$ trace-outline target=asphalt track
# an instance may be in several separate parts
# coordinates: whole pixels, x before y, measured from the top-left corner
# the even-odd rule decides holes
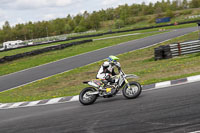
[[[174,133],[180,133],[196,131],[200,131],[200,97],[199,99],[200,91],[200,82],[199,82],[182,85],[147,91],[143,92],[137,99],[127,100],[122,96],[118,96],[108,99],[98,99],[93,105],[87,106],[82,106],[79,102],[75,102],[51,105],[32,107],[3,110],[0,110],[0,133],[123,133],[121,132],[130,133],[163,133],[167,132]]]
[[[98,50],[75,56],[64,59],[54,62],[37,67],[36,67],[15,73],[3,76],[0,76],[0,91],[8,90],[9,89],[25,84],[29,83],[33,81],[53,75],[79,67],[98,61],[104,59],[110,55],[116,55],[127,52],[131,51],[145,47],[173,38],[179,36],[180,36],[194,31],[198,29],[195,26],[191,28],[178,29],[175,31],[173,31],[161,34],[148,37],[141,39],[131,41],[110,47],[105,48]]]

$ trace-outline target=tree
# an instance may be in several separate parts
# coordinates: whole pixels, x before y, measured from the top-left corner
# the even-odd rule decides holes
[[[14,40],[18,39],[22,40],[26,39],[39,38],[49,36],[57,35],[66,33],[86,31],[92,29],[96,30],[104,26],[109,27],[111,31],[113,27],[120,28],[126,25],[135,23],[146,20],[147,17],[142,16],[155,13],[156,15],[155,17],[151,17],[147,22],[153,22],[155,18],[160,18],[165,16],[172,17],[175,15],[173,11],[188,8],[196,8],[200,7],[200,0],[161,0],[163,1],[158,1],[154,4],[150,2],[148,5],[143,2],[142,4],[138,4],[126,5],[128,4],[118,6],[117,8],[113,8],[103,9],[89,13],[86,11],[82,14],[78,14],[74,17],[68,14],[66,18],[59,18],[52,20],[48,21],[36,22],[35,23],[29,22],[25,24],[18,24],[12,27],[7,20],[0,31],[0,40],[1,42],[10,40]],[[189,14],[192,12],[188,10],[180,12],[183,14]]]
[[[198,0],[192,0],[190,3],[190,7],[193,8],[199,8],[200,6],[200,1]]]
[[[154,13],[158,15],[158,14],[162,13],[161,3],[159,1],[155,3],[154,8],[155,8]]]
[[[66,24],[64,28],[66,32],[67,33],[71,33],[69,32],[73,31],[69,24]]]
[[[79,26],[76,27],[74,31],[74,32],[78,33],[79,32],[83,32],[87,30],[85,27],[79,25]]]
[[[90,14],[89,14],[86,10],[83,14],[84,19],[87,19],[88,18]]]
[[[16,40],[20,39],[18,40],[23,40],[24,39],[24,35],[22,29],[23,31],[23,24],[17,24],[12,30],[12,31],[15,36],[14,38],[16,38]]]
[[[128,16],[128,5],[127,4],[125,5],[120,7],[120,19],[125,23],[123,24],[127,24]]]
[[[188,4],[187,0],[183,0],[182,5],[183,10],[184,9],[188,8],[189,4]]]
[[[81,14],[77,14],[79,15],[76,15],[73,19],[75,23],[76,26],[78,26],[82,18],[83,18]]]
[[[146,6],[146,14],[153,14],[154,10],[153,3],[150,2],[148,6],[147,8]]]
[[[106,11],[107,20],[113,20],[115,18],[114,15],[115,14],[114,11],[116,11],[112,8],[108,8]]]
[[[64,34],[65,33],[65,29],[64,28],[66,24],[66,21],[63,19],[58,18],[53,21],[54,30],[56,33],[56,35]]]
[[[89,21],[90,19],[90,24],[92,28],[93,29],[97,30],[99,28],[100,24],[100,18],[98,13],[94,11],[90,16],[90,17]]]
[[[79,24],[75,29],[75,32],[83,32],[89,30],[87,28],[87,24],[84,18],[82,18]]]
[[[68,15],[67,19],[67,23],[70,27],[70,31],[73,31],[75,28],[75,23],[73,19],[72,19],[70,15]]]
[[[176,11],[174,10],[178,10],[178,1],[176,0],[174,1],[173,1],[171,6],[171,10]]]
[[[168,17],[173,18],[174,16],[173,10],[172,12],[169,8],[166,13],[166,17]]]
[[[121,29],[120,28],[124,27],[125,23],[124,25],[124,21],[119,19],[119,21],[118,19],[115,23],[115,28]]]
[[[6,20],[3,26],[4,40],[4,41],[8,41],[11,40],[11,36],[12,36],[11,32],[11,28],[9,22],[7,21]]]
[[[29,39],[33,39],[34,37],[34,24],[31,22],[30,22],[27,24],[26,25],[28,32],[27,36],[28,38]]]
[[[4,42],[4,38],[5,38],[3,30],[0,30],[0,42]]]
[[[102,10],[99,11],[98,14],[99,12],[100,21],[104,21],[109,20],[107,18],[106,11],[102,9]]]

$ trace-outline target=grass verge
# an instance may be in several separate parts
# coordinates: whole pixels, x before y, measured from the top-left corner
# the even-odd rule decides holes
[[[149,36],[162,33],[163,32],[150,32],[152,33],[147,33],[129,36],[116,38],[109,39],[96,41],[90,43],[86,43],[83,45],[72,46],[65,49],[60,50],[52,51],[45,53],[39,55],[22,58],[11,62],[7,62],[2,64],[0,64],[0,76],[11,73],[19,71],[25,69],[40,65],[54,61],[68,57],[95,50],[106,47],[115,45],[121,43],[126,42],[132,40],[143,38]]]
[[[123,70],[127,73],[133,73],[141,77],[137,81],[144,85],[163,81],[176,79],[194,75],[200,74],[200,53],[186,55],[166,60],[154,61],[154,48],[160,45],[168,44],[180,41],[184,41],[198,38],[197,31],[183,36],[175,38],[166,42],[159,44],[155,46],[130,52],[123,54],[119,55],[120,60]],[[82,84],[82,81],[89,80],[95,77],[98,70],[103,61],[98,62],[82,67],[60,74],[55,75],[21,87],[15,89],[0,93],[0,102],[4,103],[5,102],[10,102],[29,101],[45,99],[53,98],[57,97],[77,95],[83,88],[87,86],[87,85]]]
[[[144,30],[134,31],[121,33],[111,34],[106,35],[97,37],[93,37],[80,39],[68,41],[61,42],[48,44],[35,46],[22,48],[9,51],[1,52],[0,53],[0,58],[4,57],[5,56],[9,56],[21,53],[28,52],[32,51],[33,50],[39,49],[50,46],[55,45],[63,44],[72,42],[77,41],[89,39],[98,39],[108,37],[117,36],[129,34],[138,33],[144,33],[158,31],[160,29],[167,29],[165,30],[172,29],[183,28],[196,26],[196,24],[194,23],[190,23],[192,24],[188,24],[180,25],[172,26],[157,28]],[[1,45],[0,43],[0,47],[1,49]],[[95,34],[97,33],[92,33]],[[131,29],[130,27],[129,29]]]

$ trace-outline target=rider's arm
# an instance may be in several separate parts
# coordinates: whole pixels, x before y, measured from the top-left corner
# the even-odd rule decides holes
[[[114,70],[113,68],[111,75],[113,75],[111,76],[117,75]]]
[[[98,72],[96,78],[99,79],[105,79],[105,78],[108,74],[109,73],[105,73],[105,71],[103,67],[102,65]]]

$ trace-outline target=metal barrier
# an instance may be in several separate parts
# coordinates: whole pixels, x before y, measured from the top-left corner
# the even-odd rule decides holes
[[[174,44],[170,44],[169,47],[170,45],[170,49],[172,57],[177,56],[188,54],[199,52],[200,52],[200,40],[194,40],[196,41],[191,41],[180,43]]]
[[[154,52],[155,60],[167,59],[177,56],[188,54],[200,52],[200,40],[193,40],[195,41],[191,41],[174,44],[166,45],[162,46],[164,45],[162,45],[154,49]]]

